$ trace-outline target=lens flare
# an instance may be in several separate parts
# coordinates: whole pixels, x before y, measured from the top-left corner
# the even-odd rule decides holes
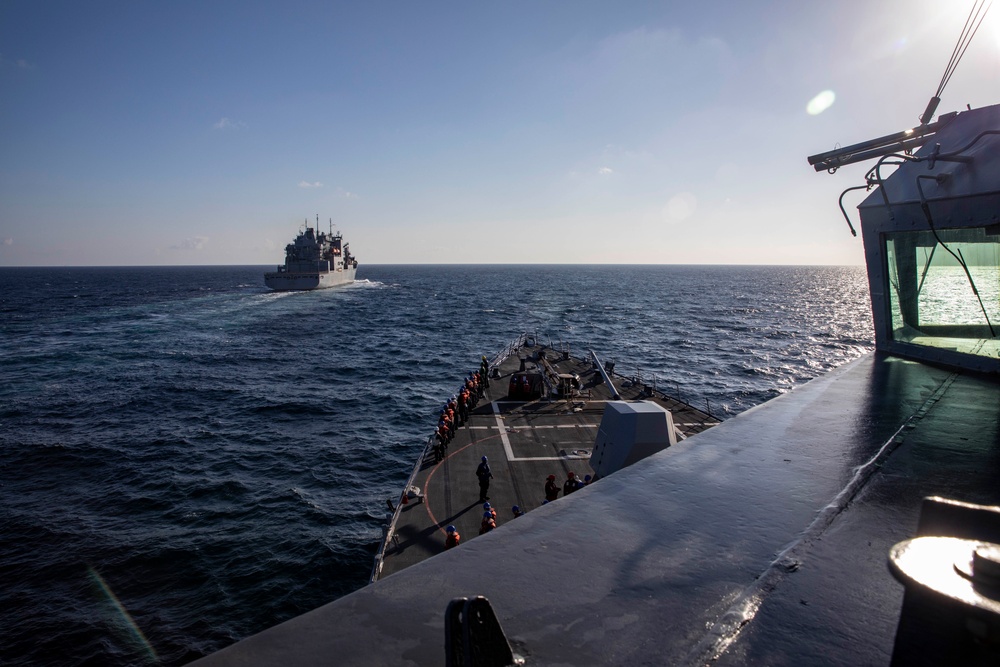
[[[147,654],[151,662],[155,663],[159,661],[158,657],[154,649],[134,620],[102,577],[93,567],[87,567],[91,578],[124,621],[126,627],[132,637],[141,647]]]
[[[835,93],[831,90],[824,90],[810,100],[807,105],[806,110],[809,115],[819,115],[833,105],[835,98]]]
[[[671,198],[663,210],[663,215],[668,222],[677,222],[685,220],[689,218],[694,214],[697,207],[697,200],[693,193],[687,192],[681,192]]]

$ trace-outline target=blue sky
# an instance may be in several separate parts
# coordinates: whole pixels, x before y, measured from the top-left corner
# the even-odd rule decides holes
[[[840,190],[861,183],[864,167],[846,168],[833,176],[813,172],[805,156],[914,126],[941,77],[972,2],[916,0],[813,2],[387,2],[48,2],[5,0],[0,6],[0,265],[277,264],[303,220],[333,219],[362,263],[634,263],[861,264],[861,240],[851,237],[836,205]],[[1000,15],[990,14],[943,95],[940,112],[1000,103]],[[824,90],[834,92],[834,102],[820,114],[807,113],[807,104]]]

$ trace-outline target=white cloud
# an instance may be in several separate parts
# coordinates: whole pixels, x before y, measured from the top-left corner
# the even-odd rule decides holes
[[[3,246],[11,246],[15,243],[14,242],[13,238],[10,237],[4,238],[0,242]]]
[[[340,187],[337,187],[333,195],[339,198],[350,199],[355,199],[359,196],[357,194],[346,190]]]
[[[223,117],[212,126],[216,129],[223,130],[235,130],[246,129],[248,126],[243,121],[234,121],[227,117]]]
[[[606,175],[614,173],[614,170],[608,167],[601,167],[598,171],[598,173],[602,175]]]
[[[306,189],[315,188],[325,188],[324,184],[320,182],[312,182],[302,181],[298,183],[298,187]]]
[[[28,61],[22,58],[11,60],[0,54],[0,67],[14,67],[18,69],[30,70],[34,69],[34,65]]]
[[[185,239],[178,244],[171,246],[171,249],[176,250],[190,250],[201,251],[209,241],[209,237],[199,236],[191,237]]]

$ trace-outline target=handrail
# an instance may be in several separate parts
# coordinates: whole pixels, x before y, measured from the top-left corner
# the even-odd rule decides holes
[[[369,583],[375,582],[381,574],[386,548],[393,536],[398,518],[400,514],[403,503],[397,502],[391,519],[382,542],[378,551],[375,556],[372,572],[370,578]],[[417,459],[416,463],[404,487],[403,494],[408,493],[413,481],[425,459],[434,439],[432,434],[428,439],[421,454]]]
[[[528,334],[523,332],[509,344],[498,352],[489,363],[490,369],[498,365],[519,351],[526,343],[528,339]]]
[[[686,401],[681,394],[679,383],[675,381],[676,391],[676,396],[671,396],[666,390],[657,388],[656,383],[657,377],[655,373],[650,373],[653,383],[651,388],[653,393],[657,393],[663,397],[686,405],[713,420],[717,422],[722,422],[721,418],[712,413],[709,399],[705,396],[706,409],[703,411]],[[636,366],[636,373],[631,379],[614,371],[609,375],[620,377],[624,380],[634,382],[638,384],[645,384],[641,370]],[[591,351],[596,364],[604,376],[604,370],[603,366],[597,359],[596,355]],[[708,427],[708,422],[702,418],[702,425]]]

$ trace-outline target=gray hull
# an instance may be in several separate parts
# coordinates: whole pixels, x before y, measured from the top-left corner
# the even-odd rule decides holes
[[[264,277],[265,285],[269,288],[276,291],[294,291],[311,290],[328,288],[353,282],[355,278],[356,269],[351,267],[334,271],[322,272],[315,271],[309,272],[290,272],[286,271],[266,273]]]

